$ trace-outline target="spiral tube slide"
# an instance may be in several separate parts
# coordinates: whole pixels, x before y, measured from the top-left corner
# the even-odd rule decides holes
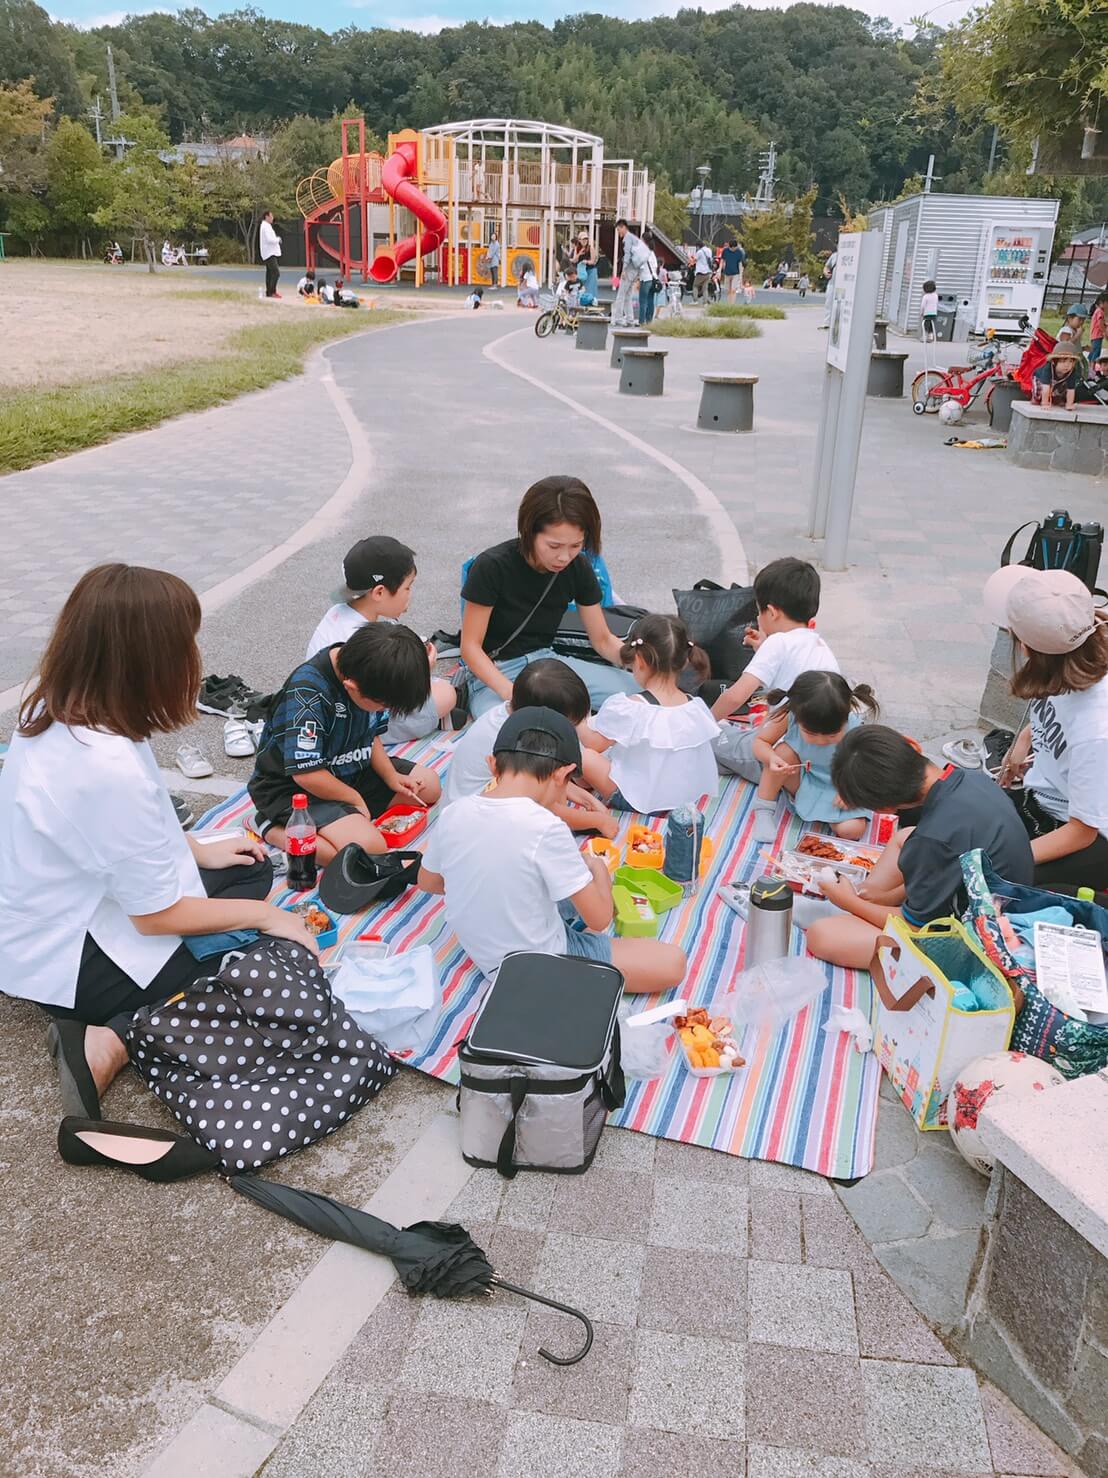
[[[409,236],[390,246],[380,248],[368,270],[374,282],[387,283],[396,279],[402,266],[415,257],[418,248],[425,256],[437,250],[446,236],[449,227],[443,211],[410,181],[410,177],[417,169],[417,145],[413,142],[403,142],[382,166],[381,186],[389,197],[415,215],[424,227],[421,237]]]

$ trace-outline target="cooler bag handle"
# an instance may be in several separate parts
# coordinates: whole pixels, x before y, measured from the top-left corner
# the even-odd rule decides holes
[[[881,947],[888,947],[894,959],[900,959],[901,945],[894,937],[883,934],[877,938],[870,968],[870,974],[882,1004],[891,1012],[906,1012],[911,1009],[926,995],[935,995],[935,984],[926,976],[921,976],[900,999],[894,996],[888,984],[880,958]]]
[[[497,1170],[500,1175],[508,1179],[514,1178],[518,1172],[514,1159],[516,1143],[516,1124],[517,1118],[528,1092],[528,1079],[520,1077],[514,1077],[510,1080],[511,1116],[502,1138],[497,1155]]]
[[[618,1019],[614,1024],[610,1068],[608,1073],[600,1075],[600,1091],[602,1101],[606,1109],[610,1112],[622,1106],[626,1097],[626,1082],[621,1063],[621,1045]]]

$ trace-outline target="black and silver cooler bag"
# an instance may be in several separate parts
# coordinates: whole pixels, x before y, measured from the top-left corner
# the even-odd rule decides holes
[[[521,1169],[581,1174],[591,1164],[607,1114],[624,1102],[624,1079],[620,1064],[617,1011],[623,992],[623,976],[614,966],[585,959],[518,951],[506,957],[459,1050],[462,1153],[468,1164],[494,1168],[510,1179]]]

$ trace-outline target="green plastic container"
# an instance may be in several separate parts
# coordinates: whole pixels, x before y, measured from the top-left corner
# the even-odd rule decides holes
[[[613,884],[647,896],[656,914],[660,915],[680,904],[684,897],[681,885],[655,869],[640,869],[624,866],[617,869],[613,879]]]
[[[658,931],[658,916],[649,900],[642,909],[636,904],[631,889],[616,882],[612,890],[615,932],[618,937],[655,937]],[[636,887],[634,893],[640,898],[646,896],[643,890]]]

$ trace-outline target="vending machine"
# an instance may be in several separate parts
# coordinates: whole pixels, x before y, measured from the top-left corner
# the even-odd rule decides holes
[[[1049,271],[1054,231],[1053,223],[1013,224],[1003,222],[991,222],[984,228],[977,280],[975,330],[980,334],[991,328],[1000,336],[1018,336],[1021,332],[1020,323],[1026,316],[1032,328],[1038,326]]]

